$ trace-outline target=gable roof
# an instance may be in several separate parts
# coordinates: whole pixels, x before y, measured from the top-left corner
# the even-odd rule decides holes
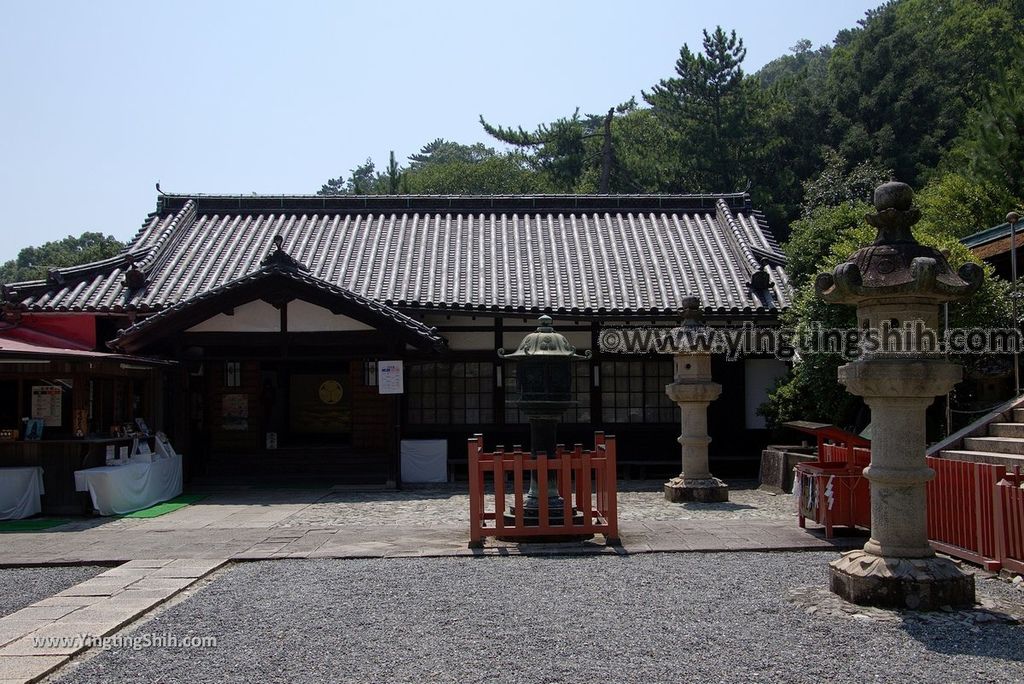
[[[708,314],[771,315],[790,304],[789,286],[782,268],[785,260],[760,214],[751,209],[747,194],[719,195],[360,196],[239,196],[161,195],[155,211],[122,254],[102,262],[51,272],[49,279],[5,286],[7,308],[32,311],[158,312],[257,271],[276,234],[284,237],[283,250],[307,267],[309,278],[395,308],[618,316],[671,314],[683,308],[686,296],[698,296]]]
[[[436,330],[390,307],[312,277],[293,264],[287,263],[287,256],[274,251],[256,271],[177,303],[119,332],[117,337],[107,344],[112,350],[136,352],[153,339],[184,330],[227,308],[231,308],[256,299],[283,300],[300,297],[338,313],[345,313],[374,327],[397,335],[406,342],[420,348],[442,350],[447,342]],[[275,258],[279,253],[283,259]]]

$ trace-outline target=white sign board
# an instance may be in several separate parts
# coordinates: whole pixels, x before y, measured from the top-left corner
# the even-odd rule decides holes
[[[62,426],[62,389],[58,386],[33,386],[31,395],[32,417],[42,419],[45,426]]]
[[[404,483],[438,483],[447,481],[447,440],[401,440],[400,446],[401,462],[401,478]]]
[[[399,360],[391,361],[379,361],[377,365],[378,371],[378,388],[380,394],[401,394],[404,392],[403,371],[403,361]]]

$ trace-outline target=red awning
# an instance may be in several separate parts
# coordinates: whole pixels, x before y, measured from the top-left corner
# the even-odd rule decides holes
[[[172,365],[174,362],[164,360],[120,354],[99,352],[83,348],[80,344],[46,333],[19,326],[0,330],[0,359],[35,361],[54,359],[72,359],[107,360],[155,366]]]

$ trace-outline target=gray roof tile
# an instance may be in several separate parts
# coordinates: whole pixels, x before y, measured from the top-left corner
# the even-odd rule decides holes
[[[543,310],[615,315],[646,314],[680,309],[684,296],[698,295],[707,310],[721,312],[774,312],[790,304],[789,286],[782,268],[785,259],[763,221],[744,195],[557,196],[499,196],[471,197],[381,196],[301,197],[172,195],[163,197],[123,254],[94,264],[60,270],[51,280],[15,284],[4,289],[8,307],[33,311],[151,312],[165,309],[255,272],[278,234],[284,237],[284,251],[308,267],[310,276],[365,298],[407,309],[415,307],[531,311]],[[144,288],[128,290],[123,275],[133,263],[147,276]],[[760,269],[766,270],[772,284],[762,292],[750,288],[751,275]]]

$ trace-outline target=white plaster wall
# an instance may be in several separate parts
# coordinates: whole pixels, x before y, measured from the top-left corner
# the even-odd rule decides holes
[[[234,315],[218,314],[190,328],[185,332],[280,332],[280,311],[272,305],[262,300],[256,300],[235,308]]]
[[[289,332],[346,331],[362,331],[373,330],[374,328],[350,317],[333,313],[327,309],[302,300],[294,300],[288,303],[287,322]]]
[[[776,359],[748,359],[744,361],[745,367],[745,420],[747,429],[762,429],[766,427],[764,417],[757,414],[758,407],[766,401],[768,393],[774,386],[776,380],[787,372],[787,363]]]

